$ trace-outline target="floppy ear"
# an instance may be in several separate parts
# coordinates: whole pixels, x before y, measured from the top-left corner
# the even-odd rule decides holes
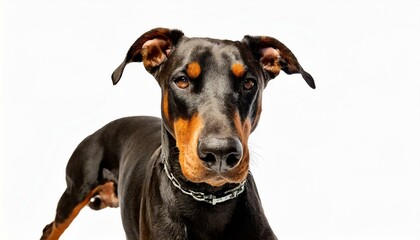
[[[117,84],[121,77],[125,67],[127,63],[136,62],[143,62],[144,66],[149,73],[154,74],[161,65],[163,63],[166,61],[171,51],[178,41],[184,34],[178,30],[172,30],[164,28],[155,28],[145,33],[136,40],[133,44],[128,51],[124,60],[117,68],[112,75],[112,80],[114,85]]]
[[[260,62],[261,65],[267,75],[269,79],[273,79],[279,74],[281,70],[288,74],[300,73],[306,82],[311,88],[315,89],[315,84],[312,76],[303,69],[294,55],[285,45],[276,39],[271,37],[263,36],[247,36],[242,39],[242,43],[246,45],[250,48],[253,53],[255,59]]]

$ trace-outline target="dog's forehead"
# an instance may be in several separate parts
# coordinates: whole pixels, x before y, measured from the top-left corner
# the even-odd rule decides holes
[[[177,49],[177,55],[186,58],[190,60],[194,60],[199,61],[208,58],[212,58],[221,63],[226,62],[233,62],[231,61],[241,62],[241,50],[239,47],[240,43],[235,41],[215,39],[209,38],[186,38],[178,44]]]

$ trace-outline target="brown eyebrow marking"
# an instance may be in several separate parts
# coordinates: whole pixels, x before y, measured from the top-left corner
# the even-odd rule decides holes
[[[246,71],[246,70],[243,64],[239,63],[234,63],[233,65],[232,63],[231,70],[232,72],[235,77],[239,78],[243,76],[244,76],[244,75]]]
[[[188,77],[192,79],[196,79],[201,73],[201,68],[198,62],[194,61],[187,65],[187,73]]]

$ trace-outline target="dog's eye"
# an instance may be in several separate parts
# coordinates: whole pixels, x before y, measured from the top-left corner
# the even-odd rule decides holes
[[[188,85],[190,84],[188,78],[184,76],[180,76],[182,77],[178,77],[174,82],[177,86],[179,88],[184,89],[190,86]]]
[[[248,78],[244,80],[243,85],[243,89],[246,90],[251,90],[256,85],[256,81],[254,79]]]

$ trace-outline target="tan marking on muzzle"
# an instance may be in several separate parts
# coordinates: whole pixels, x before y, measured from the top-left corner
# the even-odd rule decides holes
[[[176,145],[179,150],[179,161],[183,175],[190,181],[199,183],[203,181],[204,169],[200,159],[197,153],[198,137],[200,132],[203,127],[203,123],[201,118],[195,115],[190,119],[177,119],[174,124],[174,129],[176,141]]]
[[[243,151],[242,159],[241,160],[239,164],[233,171],[230,177],[233,182],[237,182],[238,183],[242,181],[247,177],[249,166],[249,154],[248,141],[252,126],[251,121],[248,117],[242,123],[240,117],[239,112],[236,112],[234,116],[234,125],[237,132],[242,145]]]

